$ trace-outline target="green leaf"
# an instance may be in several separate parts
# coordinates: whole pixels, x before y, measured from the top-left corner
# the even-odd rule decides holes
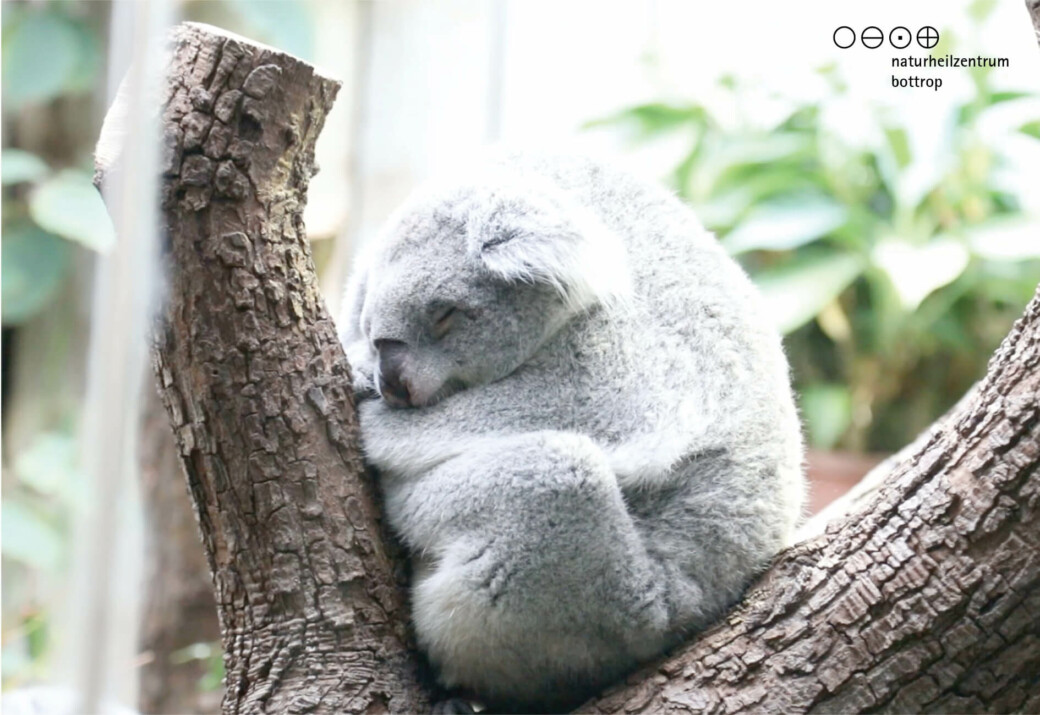
[[[198,687],[201,692],[211,692],[218,691],[222,687],[225,676],[225,669],[220,643],[214,644],[214,651],[208,660],[206,673],[202,676],[198,682]]]
[[[959,107],[955,114],[955,121],[958,126],[964,126],[975,120],[987,110],[998,104],[1025,98],[1030,98],[1036,95],[1027,92],[1015,91],[1008,91],[988,92],[980,89],[979,95]]]
[[[910,164],[912,157],[909,140],[907,133],[904,129],[888,127],[883,130],[897,165],[900,169],[904,169]]]
[[[690,106],[674,106],[660,103],[637,106],[631,110],[630,117],[638,122],[646,133],[656,133],[687,124],[701,125],[705,123],[706,114],[702,107]]]
[[[716,191],[741,188],[748,192],[752,204],[762,203],[768,200],[781,200],[781,197],[791,197],[794,201],[802,200],[805,196],[819,193],[825,189],[825,180],[815,168],[808,168],[801,162],[779,162],[761,166],[733,167],[715,187]]]
[[[991,106],[1001,103],[1026,98],[1031,98],[1035,96],[1034,93],[1021,91],[1000,91],[989,94],[988,99],[988,105]]]
[[[718,152],[710,157],[712,162],[728,170],[745,166],[753,167],[783,161],[798,161],[815,157],[816,152],[814,140],[812,136],[802,132],[774,132],[764,135],[743,137],[737,140],[727,141]]]
[[[34,220],[42,227],[56,234],[77,242],[95,251],[106,252],[115,244],[115,232],[110,218],[100,195],[91,182],[91,177],[85,172],[67,169],[36,187],[30,198],[30,212]]]
[[[914,311],[925,298],[936,290],[956,280],[968,266],[970,258],[968,251],[962,243],[952,238],[940,237],[920,246],[895,238],[884,239],[875,245],[871,254],[871,261],[887,274],[893,285],[904,309]]]
[[[795,260],[781,267],[761,272],[753,277],[764,297],[764,304],[775,324],[784,333],[792,332],[813,318],[820,310],[844,291],[862,273],[863,265],[859,256],[842,252],[835,252],[808,256],[804,255],[796,256]]]
[[[707,114],[703,107],[673,105],[665,103],[650,103],[629,108],[611,116],[586,123],[585,128],[615,124],[633,124],[645,135],[655,134],[686,125],[704,126],[708,121]]]
[[[30,566],[48,570],[54,569],[60,564],[64,550],[63,539],[57,528],[41,514],[27,504],[14,498],[5,498],[2,504],[2,552],[4,556],[15,559]]]
[[[790,250],[804,245],[835,230],[846,222],[848,216],[846,208],[826,196],[811,196],[788,197],[783,200],[762,204],[750,211],[748,215],[725,239],[724,245],[731,254],[735,255],[752,250]]]
[[[197,642],[172,652],[168,656],[171,663],[178,665],[197,660],[205,660],[211,658],[215,651],[219,654],[220,650],[213,643],[207,642]]]
[[[767,191],[769,182],[780,177],[786,178],[793,172],[807,176],[812,173],[807,168],[815,159],[815,145],[811,136],[798,132],[774,132],[768,135],[748,136],[698,144],[697,153],[683,184],[679,186],[682,195],[701,198],[737,186],[761,186],[761,191]],[[771,177],[768,181],[762,177],[766,173]]]
[[[37,661],[44,656],[48,647],[50,639],[50,624],[45,612],[31,612],[22,620],[22,629],[26,636],[27,644],[30,657]]]
[[[38,181],[48,174],[49,169],[46,163],[40,158],[32,153],[16,149],[4,149],[0,158],[0,183],[6,185]]]
[[[1022,125],[1018,131],[1034,138],[1040,139],[1040,120],[1035,120]]]
[[[4,35],[2,52],[3,66],[2,71],[4,99],[13,109],[32,102],[43,102],[61,94],[76,77],[81,59],[81,29],[68,19],[47,7],[25,13]]]
[[[848,428],[851,422],[852,404],[850,392],[846,386],[829,384],[813,384],[805,387],[801,393],[801,410],[806,423],[810,445],[823,449],[832,449]]]
[[[2,321],[5,326],[22,323],[42,308],[58,289],[67,270],[69,259],[69,243],[29,223],[5,227],[2,239]]]

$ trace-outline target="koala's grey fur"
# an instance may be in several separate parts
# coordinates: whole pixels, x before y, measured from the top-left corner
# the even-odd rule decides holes
[[[514,155],[490,161],[478,171],[419,193],[398,212],[351,280],[340,332],[357,378],[361,428],[366,458],[380,470],[387,519],[414,557],[413,616],[418,638],[445,685],[467,688],[497,707],[545,709],[571,706],[721,615],[794,532],[804,500],[801,436],[780,339],[749,279],[686,207],[668,193],[587,159]]]

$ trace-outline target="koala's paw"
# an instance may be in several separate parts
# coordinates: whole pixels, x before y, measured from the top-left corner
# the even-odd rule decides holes
[[[350,366],[353,384],[353,392],[357,401],[377,398],[379,395],[374,376],[375,357],[368,343],[363,339],[345,345],[345,355]]]
[[[380,395],[376,387],[373,375],[362,366],[352,367],[353,389],[355,400],[359,402],[365,400],[378,399]]]

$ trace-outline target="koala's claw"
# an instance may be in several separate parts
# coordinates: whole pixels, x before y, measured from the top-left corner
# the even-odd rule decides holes
[[[380,395],[371,385],[361,386],[355,385],[354,390],[354,397],[357,402],[368,400],[374,400],[379,399]]]

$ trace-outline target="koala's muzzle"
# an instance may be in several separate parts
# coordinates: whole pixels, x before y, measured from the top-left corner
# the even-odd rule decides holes
[[[378,386],[380,394],[387,403],[394,407],[407,407],[412,405],[410,390],[407,381],[402,377],[403,365],[407,350],[407,346],[404,342],[393,340],[382,339],[374,341],[378,356],[379,373]]]

